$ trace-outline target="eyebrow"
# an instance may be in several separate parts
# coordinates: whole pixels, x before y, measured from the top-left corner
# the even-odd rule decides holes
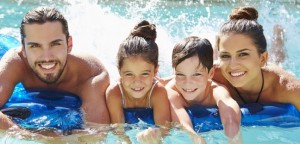
[[[131,73],[133,71],[123,71],[125,72],[121,72],[124,73]],[[144,72],[151,72],[151,70],[143,70],[145,71],[141,71]]]
[[[252,51],[250,49],[246,48],[242,49],[237,51],[237,52],[250,51]],[[223,52],[225,51],[221,51],[220,53],[229,53],[227,51]]]
[[[39,43],[31,42],[29,42],[25,44],[29,45],[41,45]]]
[[[64,41],[61,39],[57,39],[52,41],[49,43],[54,43]]]
[[[250,49],[246,48],[236,51],[238,52],[247,51],[252,51]]]
[[[41,45],[39,43],[33,42],[28,42],[27,45]],[[63,41],[62,39],[57,39],[50,42],[51,43],[55,43]]]

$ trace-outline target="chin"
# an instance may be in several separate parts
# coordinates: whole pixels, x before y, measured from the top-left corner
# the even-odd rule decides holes
[[[195,96],[194,96],[190,94],[188,95],[183,95],[184,99],[188,100],[189,101],[193,100],[197,97]]]
[[[237,87],[243,87],[245,85],[243,81],[243,83],[237,82],[232,83],[230,82],[232,86],[239,88]]]

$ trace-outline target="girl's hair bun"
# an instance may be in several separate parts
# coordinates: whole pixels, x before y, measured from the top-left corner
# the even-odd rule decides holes
[[[144,20],[142,21],[135,26],[130,35],[133,36],[137,36],[142,37],[147,40],[151,40],[155,41],[156,37],[156,26],[154,24],[150,24],[148,21]]]
[[[229,16],[229,19],[232,20],[237,20],[241,19],[254,20],[256,21],[258,17],[258,13],[256,9],[254,7],[250,7],[249,6],[245,7],[241,7],[233,9],[233,10]]]

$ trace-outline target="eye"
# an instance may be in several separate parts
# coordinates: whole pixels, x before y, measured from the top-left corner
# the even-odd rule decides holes
[[[248,56],[249,54],[245,52],[241,52],[243,53],[239,53],[238,57],[239,55],[239,57]]]
[[[54,42],[52,43],[51,44],[52,48],[54,46],[58,46],[62,44],[58,42]]]
[[[194,76],[201,76],[203,74],[199,73],[195,73],[195,74],[192,75]]]
[[[29,46],[27,47],[32,48],[39,48],[41,46],[38,44],[29,44]]]
[[[181,73],[177,73],[174,75],[179,76],[185,76]]]
[[[147,73],[142,73],[142,76],[145,77],[149,76],[151,74]]]
[[[231,56],[227,54],[222,54],[218,57],[220,57],[220,59],[225,60],[229,59]]]
[[[181,73],[175,73],[175,78],[178,80],[184,80],[185,79],[185,75]]]
[[[128,77],[133,77],[133,74],[131,73],[125,73],[125,76]]]

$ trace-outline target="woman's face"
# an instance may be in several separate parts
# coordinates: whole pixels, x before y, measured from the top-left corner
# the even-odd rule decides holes
[[[247,85],[256,83],[256,79],[260,77],[261,73],[261,68],[265,63],[267,58],[267,54],[265,51],[263,54],[259,55],[256,47],[250,37],[242,34],[236,34],[233,33],[220,37],[219,48],[219,53],[220,65],[223,76],[235,87],[242,87]]]
[[[175,85],[177,89],[187,101],[195,101],[202,99],[201,97],[198,97],[205,92],[207,81],[212,78],[212,74],[208,72],[208,70],[201,65],[200,63],[199,65],[199,59],[197,55],[192,57],[191,57],[184,60],[176,66],[175,71],[175,77],[176,83]]]

